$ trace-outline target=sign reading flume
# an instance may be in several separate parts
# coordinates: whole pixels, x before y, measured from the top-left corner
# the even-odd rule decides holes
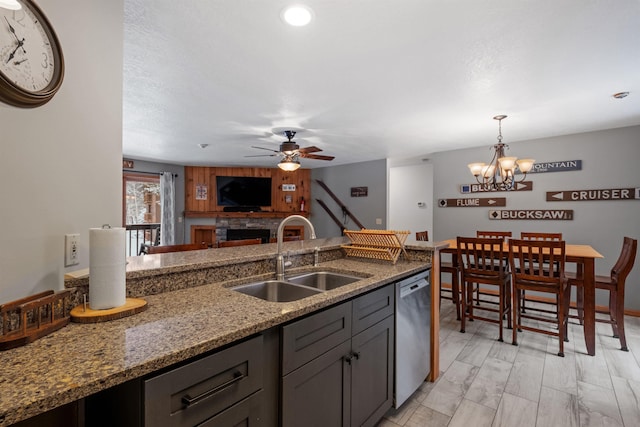
[[[631,200],[640,200],[640,188],[619,188],[617,189],[604,189],[584,190],[556,191],[546,192],[546,201],[594,201]]]
[[[465,198],[443,199],[438,199],[438,206],[441,207],[501,207],[506,206],[506,198],[502,197],[498,197],[494,198]]]
[[[573,220],[573,210],[489,210],[489,219],[496,220]]]

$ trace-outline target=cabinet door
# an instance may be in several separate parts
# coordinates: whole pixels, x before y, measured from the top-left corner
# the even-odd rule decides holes
[[[282,427],[334,427],[349,426],[350,415],[349,398],[351,393],[350,386],[350,366],[346,360],[350,353],[350,341],[346,341],[284,377],[282,385]]]
[[[355,356],[351,366],[352,370],[351,426],[374,426],[393,404],[394,335],[394,316],[390,316],[353,337],[352,342],[352,351]]]
[[[351,337],[351,302],[347,302],[312,315],[301,320],[296,321],[283,327],[282,342],[283,352],[282,370],[285,375],[310,361]]]

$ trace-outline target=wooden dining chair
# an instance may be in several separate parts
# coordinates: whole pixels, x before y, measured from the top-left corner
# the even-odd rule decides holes
[[[208,249],[208,245],[204,242],[200,243],[171,245],[151,246],[147,247],[147,254],[154,254],[167,253],[187,251],[197,250]]]
[[[604,309],[596,309],[596,313],[607,314],[609,319],[604,319],[596,317],[596,321],[608,323],[612,326],[613,337],[620,339],[621,350],[628,351],[625,334],[624,321],[624,303],[626,279],[633,267],[635,261],[637,250],[637,240],[629,237],[624,237],[622,249],[617,261],[612,268],[609,276],[604,276],[596,275],[595,280],[595,288],[609,291],[609,296],[608,307]],[[583,322],[583,311],[584,291],[582,279],[580,274],[567,273],[570,285],[576,286],[578,317],[582,325]]]
[[[501,238],[505,242],[507,237],[508,238],[512,237],[512,232],[510,231],[476,231],[476,237],[483,238]]]
[[[510,275],[504,261],[508,257],[503,245],[503,238],[487,238],[457,237],[457,250],[458,262],[461,269],[461,282],[462,286],[461,299],[461,332],[465,332],[466,320],[472,321],[476,319],[499,324],[499,341],[503,341],[503,323],[506,316],[507,322],[507,327],[511,329],[511,296]],[[474,284],[478,286],[483,285],[497,287],[497,309],[495,301],[481,300],[473,305],[473,291]],[[476,310],[497,314],[497,318],[477,315]]]
[[[429,239],[428,235],[428,231],[419,231],[415,233],[416,242],[417,241],[428,241]]]
[[[565,241],[509,239],[509,261],[512,278],[513,294],[513,335],[512,344],[517,346],[517,335],[518,331],[526,330],[559,337],[559,356],[564,357],[564,343],[567,339],[567,322],[571,290],[564,272],[565,262]],[[533,291],[554,295],[557,302],[553,315],[533,314],[521,311],[521,295],[522,291]],[[558,330],[535,327],[532,323],[524,323],[522,319],[526,319],[555,324]],[[543,264],[547,267],[540,268]]]
[[[483,238],[501,238],[504,243],[508,237],[509,239],[512,235],[512,231],[476,231],[476,237]],[[476,286],[476,304],[480,304],[481,295],[486,295],[481,286]],[[508,262],[506,255],[503,261],[504,265],[506,266]]]
[[[519,237],[523,240],[542,240],[559,241],[563,240],[562,233],[532,232],[521,232]],[[526,311],[526,305],[527,299],[525,290],[522,293],[521,311]],[[530,307],[531,309],[540,311],[544,311],[548,312],[547,310],[540,308]],[[546,304],[547,302],[543,300],[537,300],[538,303]],[[555,305],[559,304],[556,300]]]
[[[247,239],[233,240],[223,241],[219,242],[218,246],[219,248],[230,247],[242,246],[251,245],[261,244],[262,242],[261,238],[253,238],[251,239]]]

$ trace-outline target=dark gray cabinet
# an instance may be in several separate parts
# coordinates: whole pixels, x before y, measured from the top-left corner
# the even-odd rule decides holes
[[[394,294],[392,285],[375,291],[283,327],[282,427],[315,426],[320,427],[343,426],[374,426],[391,406],[393,398],[393,378]]]
[[[200,426],[231,427],[243,426],[252,427],[270,427],[278,425],[278,400],[280,352],[279,330],[274,328],[218,351],[145,378],[133,380],[88,397],[85,401],[85,427],[117,426],[128,427],[166,427]]]

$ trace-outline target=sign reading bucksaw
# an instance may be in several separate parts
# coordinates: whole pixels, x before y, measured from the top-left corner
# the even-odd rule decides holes
[[[485,192],[513,191],[532,191],[533,187],[533,181],[525,181],[523,182],[518,182],[514,183],[512,190],[506,190],[486,189],[480,184],[464,184],[460,185],[460,192],[463,194]]]
[[[555,172],[574,171],[582,169],[582,160],[565,160],[561,161],[541,162],[534,162],[532,169],[527,173],[540,173]],[[518,169],[515,174],[522,174]]]
[[[573,210],[489,210],[489,219],[496,220],[573,220]]]
[[[607,189],[585,190],[561,191],[546,192],[546,201],[608,201],[640,199],[640,188],[621,188],[617,189]]]
[[[438,207],[501,207],[506,206],[506,198],[497,197],[495,198],[470,198],[438,199]]]

